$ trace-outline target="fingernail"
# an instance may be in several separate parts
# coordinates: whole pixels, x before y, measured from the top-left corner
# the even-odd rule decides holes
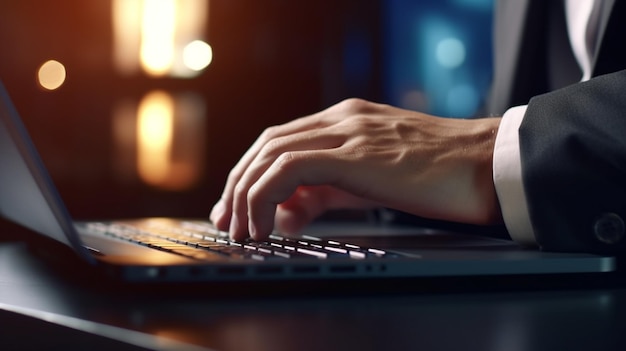
[[[220,199],[213,207],[210,214],[209,219],[210,217],[211,221],[216,222],[221,218],[225,211],[225,208],[224,201]]]

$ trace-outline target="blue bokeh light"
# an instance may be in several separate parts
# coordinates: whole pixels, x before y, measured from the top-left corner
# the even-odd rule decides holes
[[[386,29],[384,58],[385,66],[384,78],[386,102],[404,108],[415,109],[440,116],[457,117],[471,117],[476,114],[489,88],[492,74],[492,32],[493,0],[425,0],[421,1],[401,0],[390,0],[385,3],[386,17]]]

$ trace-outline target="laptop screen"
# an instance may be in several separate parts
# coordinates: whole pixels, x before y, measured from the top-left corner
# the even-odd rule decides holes
[[[4,86],[0,81],[0,165],[0,195],[0,215],[25,227],[54,239],[74,248],[79,254],[84,251],[77,235],[72,235],[75,231],[71,220],[43,165],[13,104]],[[90,255],[82,255],[90,260]]]

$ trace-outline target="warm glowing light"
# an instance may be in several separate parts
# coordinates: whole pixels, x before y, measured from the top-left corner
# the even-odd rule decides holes
[[[140,55],[142,65],[146,72],[152,75],[158,76],[166,74],[172,66],[174,57],[174,37],[176,22],[176,0],[144,0],[142,17],[141,32],[141,46]]]
[[[141,32],[142,0],[112,0],[112,19],[114,44],[113,49],[113,60],[116,68],[121,74],[129,75],[138,71],[140,66],[139,51],[141,40]]]
[[[147,94],[139,103],[137,108],[133,109],[134,102],[122,101],[114,108],[113,131],[117,148],[117,174],[124,181],[135,177],[134,172],[145,184],[165,190],[176,191],[188,189],[196,185],[201,178],[201,173],[204,166],[205,140],[205,103],[201,97],[191,93],[187,93],[174,96],[162,91],[154,91]]]
[[[164,181],[167,177],[169,172],[169,162],[173,133],[174,103],[172,98],[168,93],[158,91],[147,94],[140,103],[138,111],[137,131],[138,147],[138,171],[141,178],[148,183],[154,185],[158,185]]]
[[[186,66],[190,69],[194,71],[200,71],[204,69],[211,63],[213,56],[212,50],[211,46],[207,43],[200,40],[196,40],[186,45],[183,51],[183,61]]]
[[[113,57],[116,69],[122,74],[134,74],[140,66],[148,75],[156,77],[167,75],[175,77],[194,77],[211,62],[206,60],[206,47],[200,48],[198,44],[194,44],[196,53],[204,55],[192,60],[192,67],[188,62],[184,52],[187,44],[192,43],[204,36],[208,12],[208,1],[204,0],[113,0],[112,5],[112,19],[114,38],[114,44]],[[207,64],[199,69],[190,68],[203,65]]]
[[[44,88],[48,90],[53,90],[57,89],[65,82],[66,76],[66,71],[64,65],[57,61],[53,60],[49,60],[42,65],[39,69],[38,74],[38,81],[40,85]]]

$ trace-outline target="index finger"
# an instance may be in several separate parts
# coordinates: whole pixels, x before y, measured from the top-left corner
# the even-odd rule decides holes
[[[328,185],[332,186],[344,183],[339,180],[344,173],[341,166],[341,161],[334,157],[330,157],[333,150],[318,150],[314,151],[304,151],[290,152],[282,154],[251,188],[248,194],[248,229],[251,237],[256,240],[265,240],[272,233],[277,205],[282,203],[289,199],[299,186],[322,185]]]

